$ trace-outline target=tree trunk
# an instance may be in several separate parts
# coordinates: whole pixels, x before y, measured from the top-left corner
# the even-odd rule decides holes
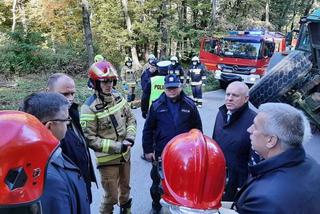
[[[265,11],[265,21],[267,28],[269,25],[269,19],[270,5],[270,0],[266,0]]]
[[[159,25],[161,34],[161,38],[160,53],[159,59],[163,59],[167,54],[167,53],[168,47],[167,49],[168,43],[168,31],[165,16],[167,15],[163,14],[159,17]],[[167,4],[167,1],[162,1],[161,8],[163,12],[164,13],[165,13]]]
[[[82,10],[83,22],[85,41],[87,51],[88,59],[88,65],[89,67],[92,63],[93,64],[94,59],[93,52],[93,44],[92,33],[90,23],[90,17],[89,4],[87,0],[82,0]]]
[[[13,0],[12,11],[12,26],[11,31],[13,32],[15,31],[16,23],[16,10],[17,0]]]
[[[18,3],[18,7],[21,19],[21,21],[23,28],[23,29],[26,34],[28,29],[27,26],[27,20],[26,15],[25,8],[24,4],[22,0],[20,0]]]
[[[217,1],[219,0],[212,0],[212,25],[214,30],[216,23],[216,19],[217,5]]]
[[[122,5],[124,13],[124,15],[126,23],[127,30],[129,34],[129,38],[132,39],[132,33],[133,35],[132,28],[131,20],[128,13],[128,0],[121,0]],[[130,48],[133,62],[133,66],[139,69],[140,68],[142,67],[138,59],[137,52],[135,45],[134,43]]]

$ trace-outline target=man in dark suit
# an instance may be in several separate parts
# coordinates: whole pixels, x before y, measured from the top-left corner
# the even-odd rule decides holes
[[[248,164],[251,158],[251,147],[249,133],[245,130],[250,127],[256,114],[253,110],[250,109],[248,104],[249,94],[249,88],[245,83],[236,81],[231,83],[226,89],[225,104],[219,108],[219,112],[217,114],[212,138],[218,143],[223,151],[226,160],[227,172],[227,179],[225,191],[223,198],[224,201],[233,201],[235,195],[237,191],[244,183],[247,179],[248,175]]]

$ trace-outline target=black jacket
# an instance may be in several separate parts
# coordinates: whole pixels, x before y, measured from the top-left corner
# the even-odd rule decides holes
[[[320,183],[320,165],[310,158],[306,157],[304,149],[301,147],[297,147],[288,150],[278,155],[266,160],[264,160],[255,165],[249,167],[252,177],[240,191],[240,195],[239,199],[235,201],[238,213],[243,214],[313,214],[320,213]]]
[[[83,176],[87,186],[87,190],[90,202],[91,204],[92,200],[91,187],[91,182],[96,182],[96,179],[90,153],[85,141],[83,140],[85,139],[80,125],[78,106],[77,104],[73,103],[69,110],[69,115],[72,119],[72,121],[69,125],[64,139],[61,141],[61,145],[62,151],[68,158],[72,160],[75,165],[79,168],[82,175]],[[79,137],[76,133],[77,133],[83,137]]]
[[[160,156],[166,144],[174,137],[178,135],[189,131],[194,128],[198,129],[202,131],[202,124],[200,116],[196,106],[192,100],[185,95],[182,90],[179,101],[180,103],[176,123],[168,107],[165,92],[156,100],[152,104],[145,123],[143,131],[143,137],[142,141],[144,153],[151,153],[155,151],[156,156]]]

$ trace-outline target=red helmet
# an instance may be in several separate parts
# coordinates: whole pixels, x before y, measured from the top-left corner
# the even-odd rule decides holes
[[[117,79],[118,76],[116,71],[112,65],[108,61],[102,60],[91,65],[91,66],[89,69],[89,78],[90,78],[95,81],[96,80],[102,80],[113,79],[111,80]]]
[[[117,81],[118,76],[116,70],[113,65],[109,62],[105,60],[101,60],[103,61],[99,61],[91,65],[88,72],[89,78],[88,86],[99,91],[101,90],[99,85],[98,82],[99,81],[108,80],[112,80],[114,81],[113,85],[115,86]]]
[[[0,206],[6,206],[31,203],[37,200],[42,195],[44,187],[44,182],[46,171],[48,161],[55,150],[59,146],[59,142],[44,125],[33,116],[23,112],[15,111],[0,111],[0,131],[1,135],[0,142]]]
[[[162,166],[164,178],[162,182],[164,193],[162,197],[165,202],[172,205],[185,207],[197,210],[218,210],[221,206],[221,200],[225,185],[225,159],[222,151],[215,141],[208,137],[203,135],[202,132],[196,129],[192,129],[190,132],[178,135],[167,144],[162,154]]]

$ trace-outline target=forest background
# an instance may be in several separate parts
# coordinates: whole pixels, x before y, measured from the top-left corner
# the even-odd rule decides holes
[[[182,63],[188,63],[191,57],[199,53],[199,40],[204,36],[221,35],[230,30],[239,30],[262,29],[286,33],[298,28],[300,17],[309,14],[312,9],[320,6],[317,0],[0,0],[0,83],[13,77],[45,75],[55,72],[63,72],[75,75],[80,74],[85,75],[88,67],[96,54],[101,54],[117,68],[121,67],[126,56],[132,57],[135,68],[141,68],[149,54],[154,54],[160,59],[167,59],[173,55],[178,56]],[[2,88],[1,94],[0,98],[4,98],[4,92]]]

